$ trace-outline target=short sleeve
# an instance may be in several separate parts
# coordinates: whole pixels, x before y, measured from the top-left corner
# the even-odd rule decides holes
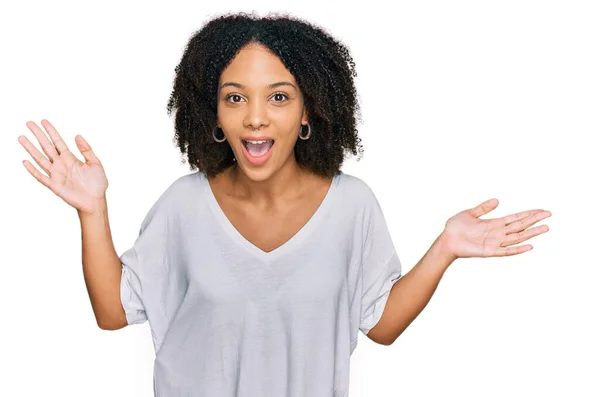
[[[367,208],[365,212],[366,217],[363,229],[362,280],[361,316],[359,329],[366,335],[380,320],[393,285],[402,275],[402,268],[379,203],[372,191],[368,188]]]
[[[150,210],[142,222],[134,245],[124,252],[120,257],[122,268],[120,287],[120,299],[125,312],[128,324],[140,324],[148,320],[148,312],[152,303],[148,294],[156,284],[155,278],[159,276],[166,263],[168,223],[168,214],[164,213],[166,209],[159,207],[158,201]]]
[[[126,315],[128,325],[144,323],[147,319],[142,296],[142,290],[139,263],[134,246],[124,252],[121,256],[122,270],[120,288],[120,299]]]

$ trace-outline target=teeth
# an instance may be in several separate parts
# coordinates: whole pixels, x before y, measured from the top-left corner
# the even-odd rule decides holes
[[[244,141],[244,142],[253,144],[254,145],[259,145],[264,143],[274,141],[271,139],[269,139],[265,141]]]
[[[245,141],[246,143],[255,144],[261,144],[272,141],[270,140],[264,140],[260,141]]]

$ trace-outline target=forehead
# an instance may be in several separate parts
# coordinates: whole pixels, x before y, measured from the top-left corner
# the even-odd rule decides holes
[[[230,81],[237,82],[249,87],[262,87],[275,82],[286,80],[295,83],[294,77],[286,68],[279,57],[275,55],[267,48],[258,44],[252,43],[243,47],[228,66],[223,71],[219,80],[219,84]]]

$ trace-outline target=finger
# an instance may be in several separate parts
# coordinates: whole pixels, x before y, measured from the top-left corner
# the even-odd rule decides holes
[[[550,229],[547,225],[541,225],[534,228],[521,231],[521,232],[508,235],[501,244],[501,246],[507,246],[511,245],[518,244],[531,238],[546,232]]]
[[[505,226],[511,223],[522,219],[528,216],[543,210],[541,209],[536,209],[534,210],[530,210],[517,213],[505,216],[506,217],[501,218],[504,222]]]
[[[58,157],[59,153],[56,148],[49,140],[45,133],[32,121],[27,121],[26,125],[32,132],[36,137],[42,149],[48,158],[50,162],[53,162],[56,157]]]
[[[41,122],[44,127],[48,133],[54,145],[58,150],[59,154],[69,151],[68,147],[58,132],[52,124],[48,120],[44,119]]]
[[[530,250],[533,249],[533,246],[529,244],[525,244],[527,245],[523,245],[514,247],[501,248],[503,247],[496,249],[496,250],[492,256],[510,256],[522,253]]]
[[[88,163],[100,164],[99,160],[94,153],[89,144],[81,135],[77,135],[75,138],[76,143],[79,150]]]
[[[539,211],[527,217],[514,222],[505,226],[504,230],[506,235],[524,230],[529,227],[543,219],[544,219],[552,215],[549,211]]]
[[[491,211],[498,206],[499,202],[496,198],[492,198],[469,210],[469,211],[473,216],[478,217],[479,217]]]
[[[24,160],[23,163],[28,172],[41,183],[45,186],[52,190],[51,187],[51,182],[50,178],[44,175],[37,170],[28,160]]]
[[[36,162],[46,173],[49,177],[50,173],[51,162],[43,155],[39,151],[25,136],[21,135],[18,139],[21,144]]]

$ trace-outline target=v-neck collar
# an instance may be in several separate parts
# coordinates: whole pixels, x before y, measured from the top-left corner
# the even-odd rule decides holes
[[[294,249],[316,228],[321,220],[330,208],[340,179],[343,173],[341,170],[338,174],[334,175],[327,192],[317,209],[301,229],[288,240],[280,246],[269,252],[264,251],[247,240],[231,223],[218,203],[207,178],[203,173],[199,172],[204,188],[204,196],[210,209],[219,224],[234,242],[244,248],[251,254],[261,261],[269,262]]]

